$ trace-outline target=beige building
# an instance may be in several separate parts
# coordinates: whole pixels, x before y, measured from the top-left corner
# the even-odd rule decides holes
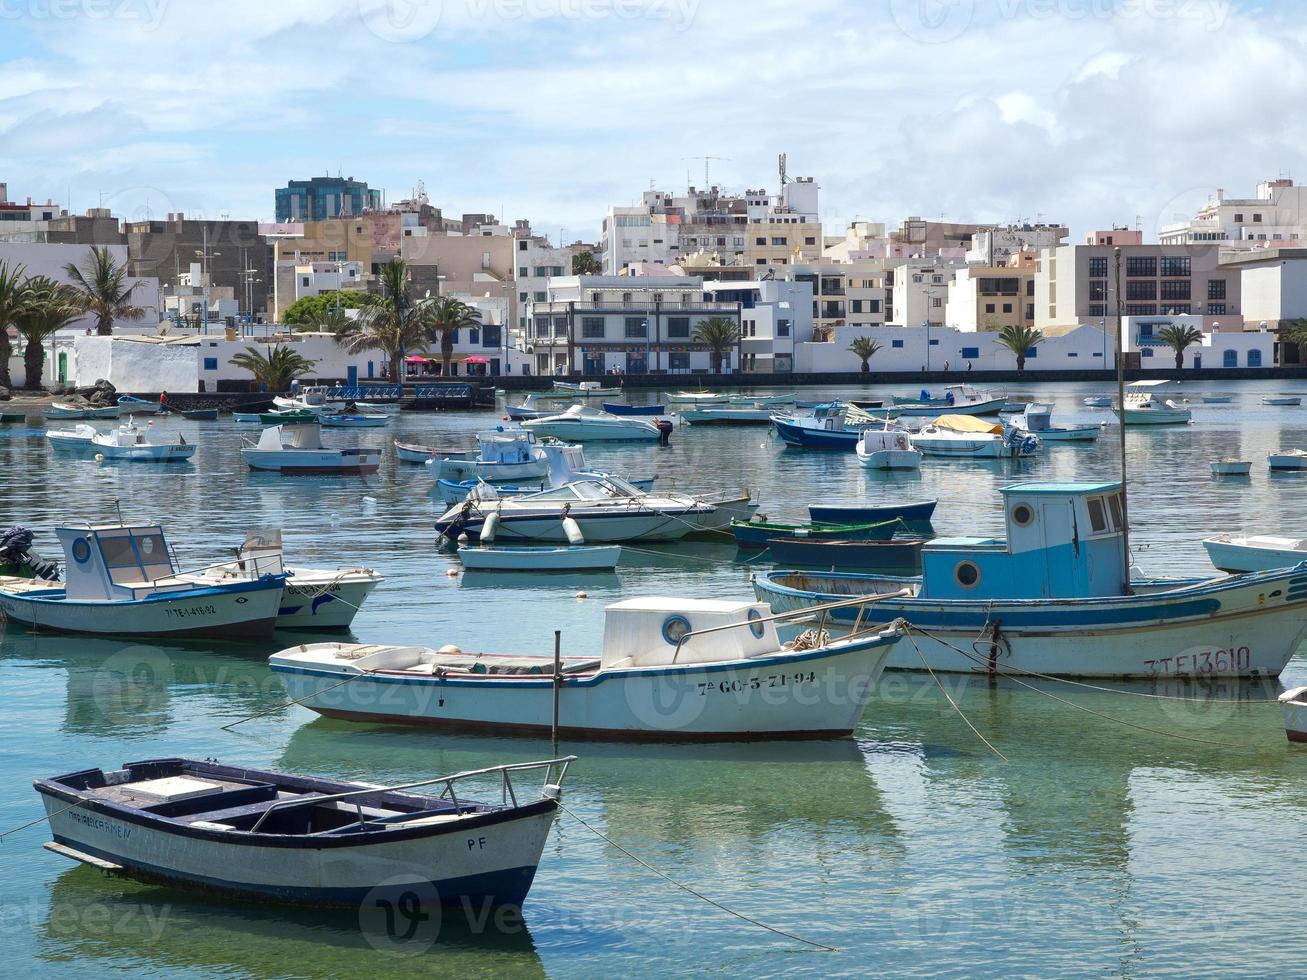
[[[1023,268],[1020,264],[997,266],[969,266],[954,270],[945,305],[945,320],[948,325],[964,332],[997,331],[1009,326],[1033,325],[1035,273],[1032,262]]]

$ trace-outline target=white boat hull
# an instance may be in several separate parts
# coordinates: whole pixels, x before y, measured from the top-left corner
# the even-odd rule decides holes
[[[1129,425],[1180,425],[1190,423],[1192,414],[1187,410],[1157,409],[1131,409],[1127,408],[1124,414],[1124,424]]]
[[[659,541],[679,540],[698,528],[690,520],[699,514],[672,514],[646,511],[642,512],[589,515],[573,512],[571,516],[576,520],[586,543],[614,543],[640,540]],[[535,516],[502,516],[498,524],[495,541],[500,542],[525,541],[568,543],[561,515],[555,514]],[[466,532],[471,536],[479,534],[480,523]]]
[[[1284,692],[1279,697],[1284,721],[1286,736],[1290,742],[1307,743],[1307,688],[1299,687]]]
[[[621,546],[537,548],[459,548],[458,556],[465,569],[503,571],[577,571],[612,570],[620,560]]]
[[[567,442],[606,441],[656,441],[661,437],[656,427],[650,423],[627,424],[607,423],[590,423],[559,419],[561,420],[529,420],[522,423],[522,427],[542,438],[550,437]]]
[[[920,450],[912,449],[905,450],[899,449],[877,450],[867,454],[859,447],[856,454],[862,465],[872,469],[885,470],[914,470],[919,468],[923,454]]]
[[[1016,458],[1021,455],[1020,450],[1006,445],[1002,437],[997,435],[983,438],[941,438],[927,434],[920,434],[913,437],[913,445],[925,456],[986,459]]]
[[[1213,565],[1220,570],[1235,574],[1293,567],[1307,560],[1307,548],[1297,547],[1307,540],[1275,536],[1255,536],[1242,540],[1231,540],[1219,536],[1202,541]]]
[[[454,482],[463,482],[469,480],[482,480],[490,483],[537,480],[547,476],[549,472],[549,459],[543,455],[539,458],[517,463],[484,462],[473,458],[461,458],[433,461],[431,468],[433,477]]]
[[[370,449],[312,450],[262,450],[244,447],[241,452],[243,458],[252,470],[280,472],[285,475],[348,475],[374,473],[380,466],[380,451]]]
[[[1272,470],[1300,470],[1307,469],[1307,453],[1301,452],[1290,452],[1288,453],[1275,453],[1267,455],[1268,467]]]
[[[175,443],[171,444],[151,444],[127,446],[105,445],[93,442],[90,448],[108,460],[155,463],[184,462],[190,459],[196,454],[197,448],[194,444]]]

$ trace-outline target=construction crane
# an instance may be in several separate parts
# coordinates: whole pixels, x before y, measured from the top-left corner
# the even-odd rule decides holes
[[[723,161],[729,161],[732,159],[716,156],[695,156],[691,157],[681,158],[688,161],[701,160],[704,162],[704,190],[710,189],[709,171],[710,161],[714,160]]]

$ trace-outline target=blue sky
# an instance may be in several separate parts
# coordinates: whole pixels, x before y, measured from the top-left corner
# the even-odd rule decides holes
[[[776,154],[787,151],[790,173],[818,179],[828,235],[856,217],[895,224],[908,214],[973,221],[1060,220],[1078,236],[1095,227],[1138,223],[1147,234],[1194,209],[1215,187],[1246,197],[1259,179],[1284,174],[1306,179],[1307,4],[1216,0],[749,0],[0,0],[0,175],[14,196],[50,197],[79,211],[101,202],[130,217],[165,214],[272,218],[274,188],[288,179],[340,171],[400,198],[422,179],[433,202],[452,214],[486,211],[531,223],[553,237],[596,239],[606,206],[633,202],[651,183],[673,191],[703,180],[702,155],[712,155],[711,177],[729,190],[776,186]]]

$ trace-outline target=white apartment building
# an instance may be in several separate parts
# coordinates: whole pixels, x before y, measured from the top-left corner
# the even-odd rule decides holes
[[[1276,331],[1283,322],[1307,317],[1307,242],[1301,247],[1280,247],[1251,249],[1224,255],[1221,268],[1239,272],[1244,322],[1250,327],[1267,326]]]
[[[741,345],[741,370],[746,373],[784,373],[792,371],[796,346],[813,340],[812,285],[805,281],[764,280],[751,282],[711,281],[703,283],[704,294],[723,304],[736,303],[740,311]]]
[[[1214,243],[1230,249],[1247,249],[1269,242],[1307,240],[1307,187],[1297,186],[1290,177],[1259,182],[1254,198],[1225,198],[1223,189],[1218,188],[1213,196],[1196,214],[1192,220],[1165,225],[1158,233],[1159,242],[1164,245],[1180,245],[1196,243]]]
[[[900,326],[944,325],[946,321],[946,305],[950,281],[954,270],[962,265],[961,260],[936,259],[902,260],[886,271],[886,283],[890,298],[890,309],[886,312],[889,324]]]
[[[965,254],[965,261],[970,265],[999,266],[1005,265],[1012,256],[1019,253],[1054,247],[1063,244],[1069,233],[1066,227],[1050,224],[1038,223],[1034,224],[1012,224],[975,232],[971,238],[971,244]]]
[[[277,261],[276,266],[277,283],[274,291],[277,306],[276,315],[279,320],[286,308],[300,299],[343,290],[367,291],[367,278],[364,265],[358,261],[339,261],[305,262],[290,259]],[[192,268],[191,280],[201,277],[198,264]]]

